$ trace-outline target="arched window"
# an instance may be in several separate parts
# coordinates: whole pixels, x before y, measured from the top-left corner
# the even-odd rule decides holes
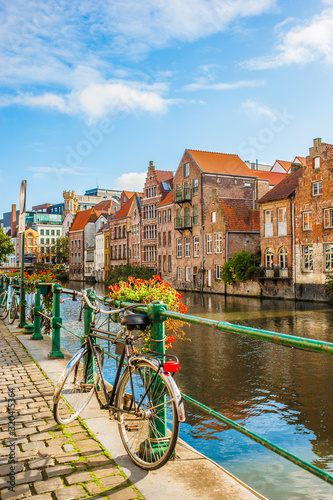
[[[265,251],[265,267],[268,268],[272,268],[273,266],[273,251],[271,248],[267,248]]]
[[[285,247],[280,247],[280,248],[278,252],[278,257],[279,267],[282,269],[284,269],[288,267],[287,250]]]

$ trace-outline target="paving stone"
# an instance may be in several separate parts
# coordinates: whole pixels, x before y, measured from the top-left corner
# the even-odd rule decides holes
[[[71,436],[72,438],[75,442],[90,438],[91,437],[89,433],[87,432],[82,432],[82,428],[81,427],[81,432],[75,434]]]
[[[94,467],[104,465],[111,464],[112,462],[109,458],[104,455],[97,455],[99,456],[89,457],[86,459],[89,466]]]
[[[81,455],[84,457],[86,457],[99,454],[103,451],[102,450],[100,447],[97,447],[93,448],[87,449],[81,452]]]
[[[57,465],[53,467],[48,467],[45,471],[46,474],[48,478],[50,478],[56,476],[62,476],[70,473],[73,472],[73,468],[69,465],[66,464],[62,465]]]
[[[17,463],[2,465],[0,467],[0,476],[4,476],[9,474],[10,472],[14,470],[15,472],[16,473],[24,471],[24,464],[23,464],[20,462],[15,462]],[[14,467],[14,469],[11,468]]]
[[[55,496],[56,496],[57,500],[74,500],[80,498],[86,497],[86,494],[81,486],[77,485],[78,486],[74,486],[62,489],[54,492]],[[36,498],[35,496],[33,500],[37,499]]]
[[[45,425],[45,423],[44,419],[40,419],[38,420],[34,420],[25,423],[25,427],[30,428],[28,427],[33,427],[35,428],[36,426]]]
[[[106,477],[107,476],[116,474],[119,470],[115,465],[111,466],[107,466],[109,465],[93,469],[93,471],[94,475],[98,478]]]
[[[50,446],[58,445],[62,445],[68,443],[68,438],[65,436],[55,438],[51,438],[51,436],[52,435],[48,434],[48,439],[47,444]]]
[[[37,441],[33,442],[22,444],[22,450],[24,451],[39,450],[43,448],[45,448],[45,443],[42,441]]]
[[[63,446],[63,450],[66,452],[70,452],[75,451],[74,446],[71,444],[64,444]]]
[[[79,433],[77,432],[82,432],[83,430],[82,426],[76,424],[75,426],[69,427],[71,426],[66,426],[66,431],[70,434]]]
[[[110,491],[107,492],[106,497],[111,499],[112,500],[129,500],[136,499],[137,497],[137,493],[130,487],[126,487],[128,488],[118,488],[114,490]],[[33,500],[35,500],[35,496]]]
[[[87,467],[85,463],[81,461],[77,462],[76,462],[73,464],[78,471],[85,470],[87,470]]]
[[[65,463],[70,463],[79,459],[80,457],[77,453],[75,454],[68,454],[60,455],[55,457],[56,463],[60,464]]]
[[[52,457],[56,455],[62,454],[63,452],[62,448],[59,446],[47,446],[49,447],[42,448],[38,450],[38,454],[41,456],[52,456]]]
[[[34,500],[52,500],[52,498],[51,494],[47,493],[45,494],[37,495],[32,497],[33,499]]]
[[[93,439],[89,438],[91,439],[85,439],[76,441],[76,443],[75,443],[78,449],[81,450],[88,448],[95,448],[98,443]]]
[[[29,486],[29,485],[24,484],[15,487],[15,491],[13,492],[9,490],[2,491],[2,492],[1,496],[2,500],[12,500],[17,499],[17,500],[31,496],[31,492]]]
[[[32,451],[23,452],[19,452],[15,457],[17,461],[23,461],[28,460],[37,456],[38,450],[30,450]]]
[[[25,436],[33,434],[37,433],[36,432],[36,428],[34,427],[26,427],[16,430],[16,436]]]
[[[52,492],[57,489],[63,488],[63,483],[62,481],[59,477],[55,477],[50,479],[41,481],[34,482],[34,488],[38,494],[50,492]]]
[[[37,470],[29,470],[31,471],[27,471],[16,474],[15,479],[16,484],[20,484],[29,483],[36,481],[42,480],[42,476],[41,471]]]
[[[85,487],[90,495],[95,495],[102,492],[102,490],[96,483],[92,482],[93,483],[87,483],[86,482]]]
[[[30,440],[33,441],[39,441],[48,440],[52,437],[51,436],[48,432],[38,432],[37,434],[33,435],[31,435]],[[55,442],[54,444],[56,444]]]
[[[27,443],[28,442],[27,438],[23,437],[19,438],[15,437],[11,437],[4,440],[7,445],[10,445],[14,440],[16,445],[21,444]]]
[[[103,478],[100,479],[100,482],[105,489],[107,489],[111,487],[122,486],[128,486],[129,484],[127,480],[122,476],[118,474],[119,475],[110,476]]]
[[[90,481],[93,479],[89,472],[81,471],[79,472],[77,472],[66,477],[66,481],[68,485],[72,485],[77,483],[81,483]]]
[[[41,469],[47,467],[53,466],[54,464],[54,459],[50,457],[44,457],[42,458],[38,458],[31,460],[30,459],[29,466],[32,469]]]
[[[37,427],[39,432],[53,431],[58,428],[57,424],[52,423],[50,424],[45,424],[45,421],[44,423]],[[60,434],[57,435],[63,435],[63,432],[61,431],[56,431]],[[55,435],[56,435],[55,431],[54,434]]]

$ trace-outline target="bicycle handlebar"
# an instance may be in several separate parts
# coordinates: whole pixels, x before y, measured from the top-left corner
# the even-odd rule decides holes
[[[77,292],[77,294],[81,296],[88,306],[96,312],[101,312],[101,313],[109,315],[114,314],[118,314],[127,310],[129,310],[140,306],[144,306],[146,304],[139,304],[141,303],[133,304],[121,308],[109,310],[102,309],[102,308],[98,306],[95,306],[91,303],[85,290],[80,291],[82,292]]]

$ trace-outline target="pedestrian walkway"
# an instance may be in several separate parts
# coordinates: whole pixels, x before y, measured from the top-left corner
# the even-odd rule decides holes
[[[22,335],[22,331],[15,324],[10,326],[0,320],[0,417],[1,427],[0,436],[3,446],[0,452],[0,500],[28,498],[32,496],[34,500],[71,500],[85,498],[123,500],[140,499],[151,500],[180,499],[189,498],[193,500],[252,500],[264,498],[225,470],[181,441],[177,442],[176,457],[159,470],[149,472],[144,471],[133,464],[124,450],[115,421],[108,418],[108,413],[98,407],[97,401],[93,399],[82,414],[81,418],[66,426],[57,426],[52,415],[53,387],[71,356],[64,350],[65,359],[48,359],[48,354],[51,350],[51,339],[46,335],[43,340],[31,340],[30,335]],[[12,484],[15,491],[10,490]]]
[[[5,324],[0,320],[0,420],[1,426],[0,437],[2,444],[0,451],[0,492],[2,500],[32,497],[36,500],[68,500],[84,498],[123,500],[144,498],[132,484],[106,451],[85,426],[78,420],[62,429],[56,425],[52,416],[52,402],[53,388],[51,384],[20,343],[10,332]]]

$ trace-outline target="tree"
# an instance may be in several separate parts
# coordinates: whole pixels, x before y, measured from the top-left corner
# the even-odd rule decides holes
[[[69,238],[65,236],[64,236],[57,238],[57,239],[55,243],[55,254],[58,262],[63,263],[68,263],[69,261]]]
[[[230,284],[234,282],[239,281],[243,282],[249,280],[255,274],[260,263],[260,255],[254,255],[244,250],[240,252],[235,252],[232,258],[226,262],[222,269],[221,277],[226,284]]]
[[[6,235],[5,235],[4,231],[2,227],[0,227],[0,263],[7,262],[8,262],[8,260],[7,256],[11,254],[15,253],[15,247],[10,237]]]

